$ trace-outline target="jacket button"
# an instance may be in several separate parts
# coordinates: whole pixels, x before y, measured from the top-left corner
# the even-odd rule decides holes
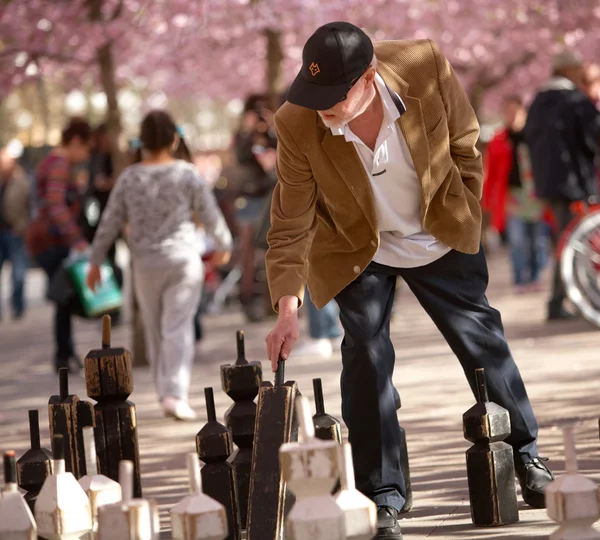
[[[354,266],[354,268],[353,269],[356,274],[359,274],[361,270],[359,266]]]

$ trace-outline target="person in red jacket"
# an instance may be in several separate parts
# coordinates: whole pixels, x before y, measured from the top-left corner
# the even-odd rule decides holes
[[[528,150],[522,131],[525,124],[527,112],[519,96],[509,96],[504,103],[504,127],[496,134],[487,147],[486,164],[486,173],[482,201],[484,209],[490,214],[490,225],[500,233],[506,231],[510,248],[515,287],[518,293],[529,289],[539,290],[539,276],[544,263],[545,235],[545,205],[536,198]]]

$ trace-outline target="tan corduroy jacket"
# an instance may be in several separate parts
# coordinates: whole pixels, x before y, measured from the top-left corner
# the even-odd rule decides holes
[[[371,186],[355,148],[342,137],[333,135],[325,126],[316,112],[287,102],[277,112],[274,119],[278,137],[277,184],[273,195],[266,267],[272,302],[275,309],[281,296],[294,295],[302,301],[306,283],[316,307],[322,308],[361,273],[369,264],[380,246],[376,212]],[[421,211],[423,229],[453,249],[472,254],[479,251],[481,232],[481,213],[480,202],[483,180],[481,154],[475,147],[479,136],[478,121],[465,93],[448,61],[431,40],[377,42],[375,48],[379,73],[389,87],[402,98],[407,110],[397,121],[405,138],[422,186]]]

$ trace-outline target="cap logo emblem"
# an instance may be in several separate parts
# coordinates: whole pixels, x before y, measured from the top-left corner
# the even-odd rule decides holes
[[[309,69],[313,77],[317,75],[321,71],[318,65],[314,61],[309,67]]]

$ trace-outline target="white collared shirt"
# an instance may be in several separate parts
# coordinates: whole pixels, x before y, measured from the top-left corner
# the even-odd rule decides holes
[[[380,247],[373,259],[376,263],[399,268],[419,267],[433,262],[449,252],[451,249],[424,231],[421,222],[421,184],[416,172],[411,156],[402,132],[397,122],[401,115],[393,100],[381,76],[377,74],[375,79],[376,87],[382,99],[384,112],[384,119],[373,151],[354,134],[348,125],[330,129],[333,135],[342,136],[354,145],[371,183],[375,204],[380,235]]]

